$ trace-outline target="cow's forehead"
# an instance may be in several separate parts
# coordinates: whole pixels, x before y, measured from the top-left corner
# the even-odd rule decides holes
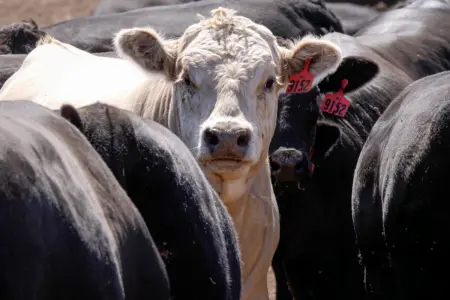
[[[254,71],[264,69],[268,71],[275,68],[279,64],[280,56],[275,37],[268,29],[263,26],[254,23],[248,19],[241,17],[234,17],[233,22],[229,20],[226,24],[218,25],[214,23],[203,21],[188,28],[180,39],[178,57],[179,61],[183,67],[187,67],[204,70],[215,71],[214,68],[219,65],[232,65],[236,68],[244,68],[248,71]]]

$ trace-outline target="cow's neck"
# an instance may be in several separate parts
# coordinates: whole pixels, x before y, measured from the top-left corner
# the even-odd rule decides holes
[[[134,108],[134,112],[142,116],[142,117],[151,119],[159,123],[178,135],[178,130],[172,127],[170,123],[171,118],[170,113],[172,93],[172,85],[174,84],[163,75],[157,73],[155,74],[150,74],[148,81],[144,82],[141,87],[145,92],[141,100],[136,103],[136,107]]]
[[[219,193],[233,219],[234,226],[238,234],[243,265],[243,281],[244,285],[243,290],[242,299],[259,299],[268,300],[266,276],[279,240],[279,219],[278,210],[270,179],[269,164],[266,156],[255,169],[253,176],[219,182],[215,180],[210,181]]]
[[[267,274],[279,240],[279,219],[278,210],[270,179],[270,169],[267,155],[261,157],[260,162],[250,169],[247,176],[224,180],[220,177],[208,176],[209,181],[219,194],[233,220],[240,244],[243,275],[243,285],[242,300],[268,300]],[[144,101],[140,104],[142,108],[143,116],[154,120],[166,127],[179,136],[179,128],[178,117],[174,108],[171,104],[172,94],[172,83],[160,77],[148,81],[146,88],[148,92]]]

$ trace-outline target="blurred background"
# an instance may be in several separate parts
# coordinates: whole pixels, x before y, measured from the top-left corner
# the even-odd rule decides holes
[[[77,17],[89,15],[95,8],[99,4],[100,0],[0,0],[0,26],[7,25],[22,20],[27,20],[31,18],[41,26],[43,26]]]

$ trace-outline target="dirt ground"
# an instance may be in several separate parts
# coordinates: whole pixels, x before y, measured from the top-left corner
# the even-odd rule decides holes
[[[0,0],[0,26],[23,20],[32,18],[41,26],[50,24],[76,17],[88,15],[96,7],[100,0]]]
[[[77,17],[89,15],[101,0],[0,0],[0,26],[6,25],[23,20],[33,19],[41,26],[48,25]],[[275,282],[272,272],[269,272],[268,281],[271,296],[270,300],[275,300]]]

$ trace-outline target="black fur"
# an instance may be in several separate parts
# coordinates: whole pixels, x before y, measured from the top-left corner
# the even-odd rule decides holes
[[[208,299],[239,300],[241,291],[240,255],[232,220],[219,197],[207,180],[191,153],[181,140],[167,129],[153,121],[143,119],[135,114],[106,105],[98,103],[77,110],[67,105],[62,107],[63,115],[74,121],[104,160],[141,213],[165,262],[170,281],[172,296],[176,299]]]
[[[11,54],[27,54],[33,50],[36,46],[37,42],[47,34],[44,31],[40,30],[38,26],[34,20],[24,21],[11,24],[0,28],[0,55]]]
[[[124,28],[151,26],[159,32],[163,32],[166,38],[175,38],[181,36],[186,28],[198,21],[197,13],[206,16],[210,16],[210,11],[220,6],[237,10],[240,15],[248,17],[257,23],[265,25],[277,36],[284,38],[295,38],[309,33],[322,34],[333,31],[344,32],[339,20],[330,10],[326,8],[322,0],[243,0],[239,1],[229,0],[206,0],[191,3],[138,9],[122,13],[77,18],[52,25],[42,28],[50,35],[63,42],[68,43],[91,53],[113,51],[112,39],[115,33]]]
[[[132,299],[136,300],[147,299],[169,300],[169,284],[165,267],[143,219],[102,159],[79,131],[68,122],[44,107],[29,101],[0,101],[0,210],[0,298],[6,300],[28,299],[43,300],[55,300],[104,299],[117,300]]]
[[[331,298],[362,299],[364,295],[362,271],[358,264],[355,237],[351,216],[351,194],[353,174],[360,151],[373,125],[392,100],[411,82],[429,74],[433,74],[450,68],[450,9],[430,9],[419,7],[389,12],[380,16],[354,37],[336,33],[328,34],[321,38],[336,43],[342,50],[344,61],[335,73],[329,76],[308,94],[284,95],[280,97],[277,129],[271,144],[270,154],[284,148],[298,150],[306,158],[313,148],[312,162],[315,166],[315,171],[309,179],[291,184],[274,179],[274,187],[280,211],[281,227],[281,238],[273,264],[278,281],[283,281],[286,272],[295,299],[320,299]],[[320,112],[317,103],[317,95],[337,91],[343,79],[348,79],[349,83],[344,94],[352,103],[344,119]]]
[[[103,15],[124,12],[137,9],[154,6],[169,5],[173,5],[197,1],[199,0],[102,0],[91,14],[95,16],[99,15]]]
[[[366,274],[366,286],[370,300],[394,300],[448,299],[450,295],[448,288],[450,275],[447,271],[450,267],[450,228],[448,192],[450,173],[450,101],[450,72],[443,72],[416,81],[409,86],[394,100],[375,124],[361,152],[356,168],[353,182],[352,207],[357,240]]]

